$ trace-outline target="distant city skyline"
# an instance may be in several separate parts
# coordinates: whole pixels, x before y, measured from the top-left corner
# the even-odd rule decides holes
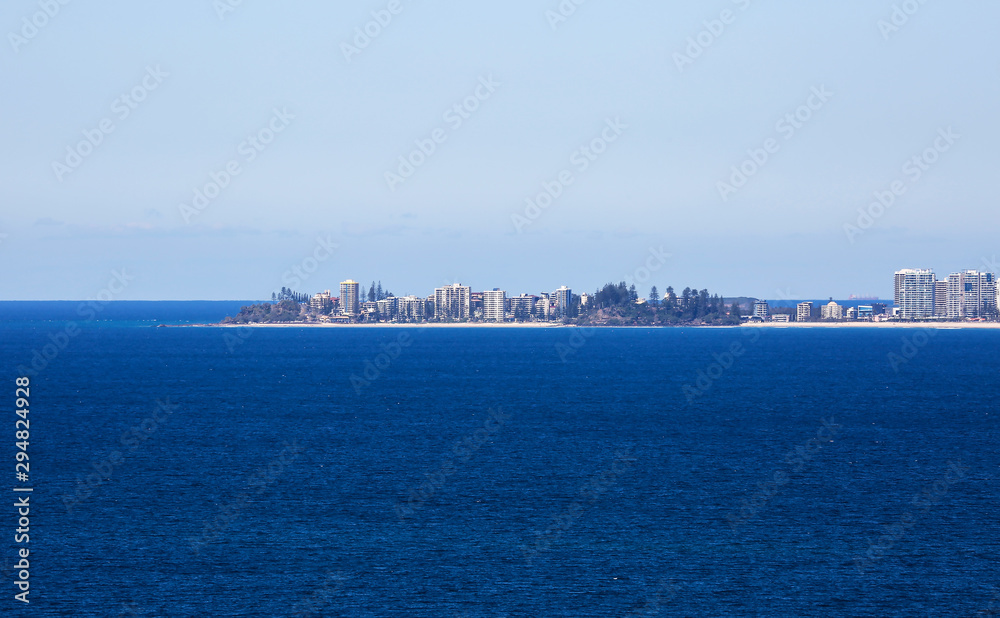
[[[130,277],[115,299],[248,299],[284,286],[283,274],[316,254],[319,237],[333,240],[305,287],[323,289],[343,279],[335,273],[379,274],[392,289],[414,292],[461,280],[481,289],[547,290],[555,280],[582,290],[635,276],[655,251],[668,254],[639,288],[698,285],[732,296],[815,298],[894,294],[886,274],[905,264],[936,264],[944,273],[986,267],[1000,255],[992,179],[1000,119],[995,112],[998,64],[983,48],[1000,16],[996,2],[920,3],[904,14],[893,1],[805,5],[790,0],[652,4],[528,2],[455,6],[373,0],[357,4],[178,3],[143,7],[123,0],[61,4],[48,16],[36,0],[11,0],[0,11],[6,44],[0,49],[9,96],[0,100],[4,136],[0,185],[0,299],[83,299],[97,296],[123,271]]]

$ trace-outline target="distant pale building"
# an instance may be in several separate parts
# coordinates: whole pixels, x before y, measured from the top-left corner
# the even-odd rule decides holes
[[[483,320],[494,322],[503,322],[505,317],[505,305],[506,295],[504,290],[495,289],[494,290],[482,292]]]
[[[549,320],[551,317],[551,302],[548,298],[543,296],[536,301],[535,308],[535,313],[539,320]]]
[[[361,303],[360,314],[365,320],[371,322],[378,321],[379,314],[377,301],[368,301]]]
[[[483,318],[484,302],[483,292],[470,292],[470,316],[476,318]]]
[[[769,304],[765,301],[759,300],[754,302],[753,307],[753,315],[758,318],[762,320],[767,320],[770,314]]]
[[[530,295],[523,294],[509,299],[511,312],[515,321],[527,321],[535,312],[535,304],[538,298]]]
[[[894,274],[894,299],[896,306],[900,309],[899,318],[906,320],[928,318],[934,316],[935,306],[935,291],[936,279],[933,271],[929,269],[903,269]]]
[[[858,316],[858,308],[854,307],[848,307],[846,311],[846,320],[857,320]]]
[[[843,319],[843,308],[837,303],[831,300],[828,304],[822,306],[821,311],[821,319],[827,319],[839,320]]]
[[[379,319],[383,321],[389,321],[396,318],[397,304],[397,300],[395,297],[391,296],[384,299],[376,301],[378,310]]]
[[[788,323],[792,321],[791,318],[793,317],[789,314],[776,314],[772,316],[772,322],[783,323]]]
[[[552,293],[556,305],[555,307],[554,316],[558,318],[563,317],[568,317],[572,294],[572,290],[564,285]]]
[[[395,319],[406,322],[421,321],[425,318],[425,309],[426,303],[426,299],[410,295],[412,296],[399,297],[395,299],[396,310],[395,315]]]
[[[455,319],[468,319],[470,315],[471,292],[469,287],[457,283],[435,289],[434,302],[434,316],[436,320]]]
[[[580,303],[581,307],[586,307],[589,303],[591,298],[589,294],[585,293],[584,293],[580,295]]]
[[[797,305],[797,311],[796,318],[798,322],[810,321],[812,314],[813,306],[813,302],[802,302]]]
[[[310,300],[310,309],[315,312],[322,314],[328,314],[333,306],[330,289],[313,296]]]
[[[340,305],[342,314],[350,316],[356,316],[359,312],[359,283],[350,279],[340,283]]]
[[[985,317],[994,313],[996,309],[996,282],[994,273],[986,273],[975,270],[968,270],[948,275],[948,305],[947,318],[953,319]]]
[[[934,317],[947,317],[948,313],[948,288],[949,284],[947,280],[942,281],[935,281],[934,294]]]

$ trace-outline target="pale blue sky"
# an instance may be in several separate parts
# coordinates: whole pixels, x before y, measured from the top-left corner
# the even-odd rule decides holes
[[[298,289],[309,292],[335,287],[342,279],[379,280],[393,292],[423,294],[446,282],[532,293],[568,285],[579,291],[635,276],[654,248],[672,255],[648,279],[639,271],[639,288],[694,285],[729,295],[820,297],[867,293],[891,298],[892,271],[904,267],[932,267],[940,273],[985,266],[1000,249],[995,232],[1000,61],[994,31],[1000,15],[996,2],[774,1],[655,2],[588,0],[553,28],[545,12],[558,10],[559,1],[482,3],[399,0],[397,15],[349,62],[342,46],[391,2],[244,1],[220,19],[213,0],[69,2],[35,31],[24,23],[40,11],[38,1],[7,0],[0,11],[2,166],[0,188],[0,299],[73,299],[93,297],[123,268],[133,279],[117,299],[244,299],[264,297],[289,282],[285,274],[315,254],[318,236],[340,245]],[[210,205],[185,221],[179,208],[232,161],[241,171]],[[566,169],[574,181],[519,233],[511,219]],[[385,175],[436,129],[443,140],[409,178],[390,189]],[[723,200],[718,184],[771,138],[776,149],[743,186]],[[896,180],[903,191],[890,209],[849,239],[844,227]],[[105,118],[115,127],[73,170],[52,168]],[[573,152],[597,138],[616,117],[625,127],[583,170]],[[814,87],[833,94],[824,97],[792,135],[777,122],[807,102]],[[950,127],[961,137],[942,141],[918,180],[902,168]],[[677,61],[709,21],[720,35],[681,71]],[[283,130],[250,161],[241,143],[270,124]],[[896,31],[885,30],[895,4],[919,7]],[[445,112],[478,92],[481,97],[460,124]],[[136,88],[145,99],[127,111],[117,98]],[[272,121],[275,108],[295,117]]]

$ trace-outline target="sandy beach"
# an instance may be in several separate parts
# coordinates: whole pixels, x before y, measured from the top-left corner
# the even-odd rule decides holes
[[[365,323],[351,324],[321,323],[260,323],[238,324],[193,324],[188,326],[205,327],[238,328],[242,327],[279,328],[406,328],[414,329],[431,328],[558,328],[572,326],[559,323],[530,322],[526,323],[379,323],[369,324]]]
[[[791,322],[787,323],[773,322],[759,322],[757,323],[745,323],[738,326],[607,326],[593,325],[579,326],[579,328],[765,328],[900,328],[907,329],[918,328],[949,329],[1000,329],[1000,322]],[[576,328],[578,325],[555,323],[535,322],[525,323],[420,323],[416,324],[398,323],[352,324],[316,323],[261,323],[239,324],[192,324],[183,326],[198,327],[238,328],[246,327],[257,328],[448,328]]]
[[[904,328],[966,329],[970,328],[979,329],[993,329],[1000,328],[1000,322],[792,322],[786,323],[768,322],[750,323],[743,324],[739,327],[780,328]]]

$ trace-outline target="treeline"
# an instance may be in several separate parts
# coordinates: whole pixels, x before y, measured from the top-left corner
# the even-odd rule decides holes
[[[685,324],[740,324],[740,311],[738,303],[727,307],[722,297],[716,294],[710,294],[707,289],[698,290],[688,287],[678,296],[672,287],[667,287],[661,299],[658,288],[653,286],[645,303],[637,304],[639,297],[634,285],[629,286],[624,282],[607,284],[593,294],[592,300],[586,305],[580,307],[578,321],[582,323],[600,323],[634,325]]]
[[[300,320],[301,306],[298,301],[288,298],[272,304],[267,302],[243,307],[235,317],[226,317],[222,323],[227,324],[274,323],[296,322]]]
[[[272,293],[272,302],[279,302],[289,300],[300,303],[308,302],[310,298],[309,294],[295,292],[289,288],[282,287],[280,293]]]
[[[395,295],[387,289],[383,289],[380,280],[377,284],[373,280],[367,294],[367,300],[370,302],[375,302]],[[361,298],[358,300],[364,301],[364,290],[362,287],[360,293]]]

